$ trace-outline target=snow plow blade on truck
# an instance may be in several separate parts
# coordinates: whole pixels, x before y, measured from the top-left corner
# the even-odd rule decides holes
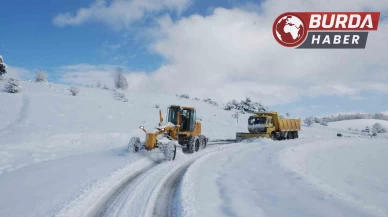
[[[295,139],[299,137],[297,132],[301,130],[301,119],[282,119],[277,112],[259,112],[249,117],[248,122],[248,129],[249,133],[239,132],[236,133],[236,140],[241,141],[246,139],[257,138],[271,138],[272,140],[276,140]]]

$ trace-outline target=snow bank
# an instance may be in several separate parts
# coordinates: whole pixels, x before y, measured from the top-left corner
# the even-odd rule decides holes
[[[284,167],[288,168],[304,177],[312,183],[327,192],[330,197],[337,197],[352,202],[358,206],[369,210],[383,216],[388,216],[388,207],[386,206],[388,199],[388,171],[386,167],[388,164],[388,140],[372,138],[344,139],[334,139],[314,142],[295,147],[291,147],[285,150],[279,155],[279,159]],[[357,121],[343,121],[352,123],[362,126],[369,121],[359,120]],[[345,126],[349,123],[337,123],[337,126]]]

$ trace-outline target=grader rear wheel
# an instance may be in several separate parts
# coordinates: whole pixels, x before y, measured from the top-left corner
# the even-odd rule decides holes
[[[202,144],[201,145],[203,149],[206,148],[208,141],[208,139],[204,136],[202,134],[201,138]]]
[[[188,145],[187,143],[188,152],[190,153],[194,153],[194,152],[198,151],[199,147],[199,138],[194,136],[195,137],[191,137],[189,140]]]

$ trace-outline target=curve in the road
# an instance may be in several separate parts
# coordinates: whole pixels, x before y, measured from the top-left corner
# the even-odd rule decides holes
[[[170,217],[175,216],[174,207],[175,209],[174,199],[178,192],[179,186],[183,177],[190,166],[196,161],[207,154],[217,152],[224,149],[214,148],[214,151],[207,152],[196,156],[181,164],[177,162],[168,162],[153,164],[145,168],[131,176],[112,193],[110,197],[102,203],[99,209],[94,212],[89,216],[98,217],[104,217],[113,216],[117,217],[124,216],[147,216]]]
[[[175,214],[174,199],[177,194],[178,188],[180,184],[183,177],[187,170],[194,161],[193,161],[176,170],[164,183],[158,195],[156,200],[157,202],[154,207],[153,212],[153,216],[156,217],[171,217],[175,216]]]
[[[133,182],[148,171],[162,162],[163,161],[158,161],[154,163],[137,172],[131,176],[127,178],[128,179],[116,188],[118,189],[114,191],[111,195],[100,207],[97,211],[90,216],[99,217],[109,216],[109,212],[111,209],[111,205],[115,203],[115,200],[120,197],[127,187]]]

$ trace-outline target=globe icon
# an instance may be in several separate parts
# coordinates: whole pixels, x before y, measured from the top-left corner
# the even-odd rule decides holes
[[[276,35],[279,40],[284,43],[290,45],[297,44],[300,40],[304,38],[304,26],[302,20],[295,16],[291,15],[287,15],[282,17],[277,21],[275,32],[276,30]]]

